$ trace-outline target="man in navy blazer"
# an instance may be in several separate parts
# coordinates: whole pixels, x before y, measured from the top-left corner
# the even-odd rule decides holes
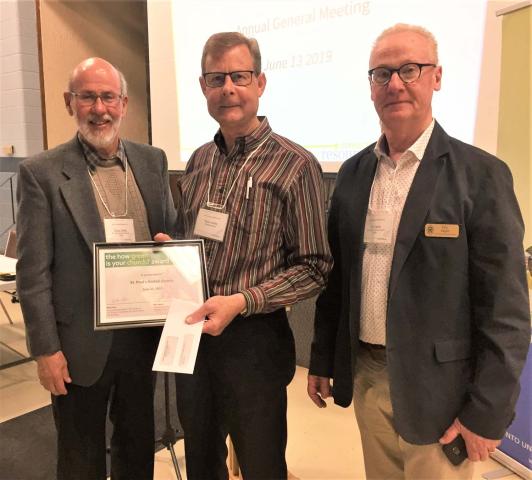
[[[442,67],[438,65],[436,41],[430,32],[415,26],[399,24],[381,33],[371,51],[369,76],[372,98],[383,129],[379,140],[345,162],[338,175],[329,217],[329,240],[335,263],[326,289],[317,302],[307,393],[320,408],[325,406],[324,398],[333,395],[335,403],[347,408],[352,398],[360,431],[367,479],[472,478],[472,461],[483,460],[495,449],[513,417],[513,410],[519,391],[519,378],[530,342],[530,319],[523,250],[523,222],[513,190],[511,174],[506,164],[488,153],[450,137],[432,117],[431,103],[433,92],[441,88]],[[460,435],[465,441],[464,453],[470,458],[455,467],[441,449]],[[451,446],[451,457],[460,450]]]
[[[111,241],[118,224],[129,224],[128,241],[149,241],[156,232],[174,228],[175,212],[169,189],[166,157],[163,150],[120,139],[119,128],[127,110],[127,84],[122,74],[111,64],[100,58],[92,58],[84,61],[74,69],[64,96],[68,113],[76,119],[79,133],[70,141],[21,162],[18,187],[19,205],[17,223],[18,248],[17,286],[25,323],[29,348],[37,363],[40,382],[52,395],[52,405],[58,436],[58,479],[106,479],[106,457],[105,426],[107,410],[114,427],[111,443],[111,471],[113,479],[147,479],[153,476],[154,439],[152,366],[159,329],[147,328],[95,331],[93,301],[93,242]]]

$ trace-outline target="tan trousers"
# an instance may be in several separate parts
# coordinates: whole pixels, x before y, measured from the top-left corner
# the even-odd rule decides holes
[[[468,460],[456,467],[447,459],[438,443],[426,445],[414,445],[403,440],[395,430],[392,423],[393,415],[390,394],[385,349],[377,350],[361,347],[357,360],[355,376],[354,403],[355,412],[361,436],[366,475],[367,480],[417,479],[460,480],[470,480],[473,474],[473,464]]]

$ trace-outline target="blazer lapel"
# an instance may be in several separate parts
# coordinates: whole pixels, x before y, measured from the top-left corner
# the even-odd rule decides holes
[[[364,242],[363,238],[370,193],[377,166],[377,158],[373,151],[374,144],[357,164],[344,189],[346,212],[342,217],[351,219],[346,225],[347,234],[343,236],[343,241],[348,242],[341,251],[348,253],[347,261],[350,265],[350,295],[353,299],[360,296],[362,262],[364,247]],[[358,334],[358,327],[354,327],[359,323],[359,311],[350,308],[350,322],[351,332]],[[355,303],[359,306],[359,300]]]
[[[365,226],[365,222],[368,206],[370,193],[377,166],[377,158],[373,150],[361,159],[350,183],[351,188],[348,193],[349,199],[347,203],[350,221],[349,228],[350,239],[356,239],[356,241],[363,249],[363,237]],[[357,260],[354,264],[360,264]]]
[[[153,171],[158,171],[160,165],[155,164],[156,160],[152,157],[148,158],[143,157],[141,152],[137,149],[133,143],[127,141],[123,141],[129,163],[132,169],[138,186],[145,204],[151,233],[154,234],[165,230],[164,224],[161,187],[160,176]],[[151,160],[154,165],[149,165]]]
[[[94,193],[88,175],[87,165],[84,156],[76,138],[71,141],[71,147],[64,159],[63,168],[63,173],[67,179],[59,188],[67,206],[75,222],[91,253],[93,249],[93,243],[105,240],[105,234],[94,197]]]
[[[425,222],[439,173],[445,161],[445,155],[448,151],[447,136],[441,127],[436,122],[432,136],[414,178],[403,209],[396,240],[389,283],[388,298],[392,297],[395,288],[402,268]]]

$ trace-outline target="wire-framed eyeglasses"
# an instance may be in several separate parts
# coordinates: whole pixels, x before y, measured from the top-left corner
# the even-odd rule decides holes
[[[98,98],[101,100],[104,105],[113,107],[118,105],[120,101],[123,97],[123,95],[112,92],[104,92],[100,94],[96,94],[95,92],[76,92],[70,91],[69,93],[73,96],[77,98],[78,103],[83,106],[91,106],[95,104]]]
[[[247,86],[251,84],[254,71],[250,70],[245,71],[219,72],[207,72],[203,73],[203,77],[207,86],[213,88],[217,88],[222,87],[225,83],[225,77],[228,76],[230,77],[233,84],[237,86]]]

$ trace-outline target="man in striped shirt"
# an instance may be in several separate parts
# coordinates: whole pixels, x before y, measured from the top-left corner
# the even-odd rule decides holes
[[[208,272],[211,297],[186,320],[191,323],[207,319],[193,375],[176,375],[178,411],[185,433],[187,473],[189,479],[224,479],[228,477],[225,440],[229,432],[234,445],[244,478],[286,478],[286,388],[296,370],[294,342],[284,307],[317,294],[324,286],[332,263],[324,228],[324,200],[321,169],[313,155],[295,143],[273,132],[266,117],[257,117],[259,99],[266,85],[257,42],[238,33],[219,33],[210,37],[204,48],[200,81],[210,114],[221,126],[213,141],[197,149],[189,160],[185,174],[180,183],[182,217],[178,223],[184,228],[184,238],[201,237],[205,239]]]

